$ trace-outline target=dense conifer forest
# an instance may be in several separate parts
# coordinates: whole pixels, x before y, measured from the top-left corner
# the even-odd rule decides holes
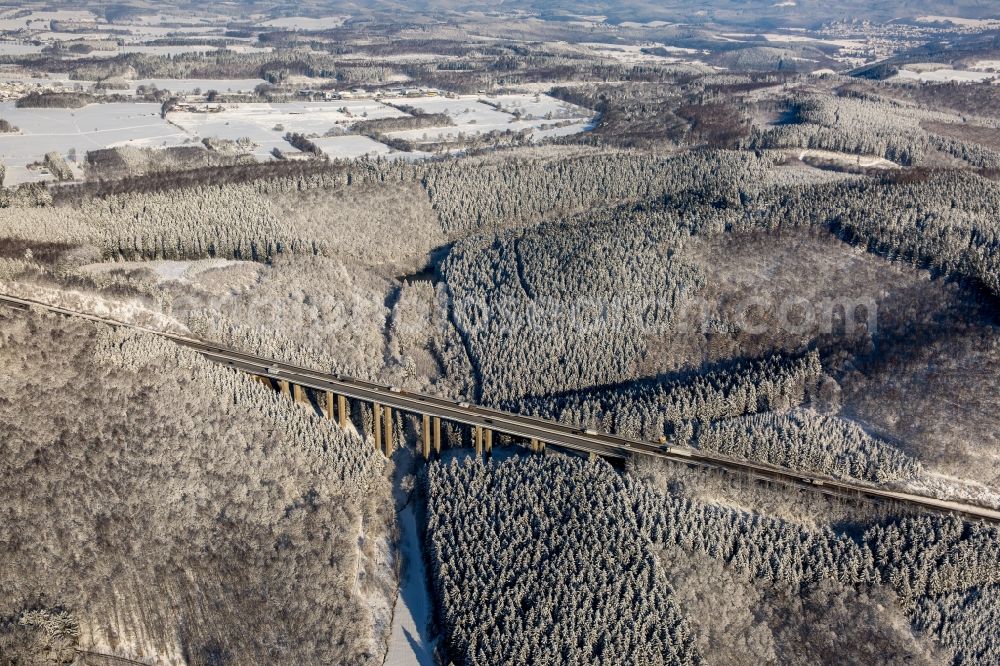
[[[557,663],[634,663],[636,658],[657,663],[702,663],[696,637],[719,619],[689,615],[669,582],[669,570],[655,554],[662,548],[677,558],[710,558],[721,563],[723,575],[774,588],[774,604],[789,603],[780,596],[835,595],[848,614],[868,614],[874,626],[847,626],[847,634],[830,636],[798,637],[813,648],[833,649],[845,661],[863,661],[876,655],[894,663],[935,661],[929,640],[936,639],[955,652],[956,663],[989,663],[996,656],[991,645],[992,628],[960,611],[961,633],[941,618],[966,600],[991,618],[996,612],[988,600],[998,574],[994,565],[1000,546],[996,529],[938,517],[898,518],[838,531],[805,529],[793,523],[675,496],[640,480],[621,476],[605,463],[560,457],[483,461],[436,463],[427,472],[428,534],[434,591],[438,598],[449,652],[467,663],[520,663],[520,657],[553,655],[534,641],[553,641],[561,647]],[[612,570],[615,582],[638,578],[624,589],[649,591],[620,599],[621,588],[610,589],[596,608],[583,593],[602,588],[598,582]],[[641,647],[666,642],[654,655],[604,649],[619,632],[628,633],[614,642],[619,648],[638,638]],[[889,595],[909,616],[914,626],[900,627],[892,609],[878,606],[880,596]],[[851,644],[865,633],[883,644]],[[663,638],[654,638],[646,627],[657,628]],[[738,609],[717,608],[714,613],[737,613]],[[582,622],[581,612],[598,613]],[[567,607],[577,611],[564,619]],[[614,524],[602,527],[610,515]]]

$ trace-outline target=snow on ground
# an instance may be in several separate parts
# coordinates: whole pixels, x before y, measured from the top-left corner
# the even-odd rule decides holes
[[[159,89],[164,89],[176,93],[190,93],[197,89],[203,92],[214,90],[221,93],[240,92],[252,92],[258,85],[267,83],[264,79],[257,78],[247,79],[176,79],[152,78],[150,79],[140,79],[128,81],[131,91],[135,91],[138,86],[143,85],[147,87],[154,86]]]
[[[926,472],[921,477],[906,484],[904,488],[906,491],[952,501],[971,503],[986,507],[1000,509],[1000,493],[979,482],[936,472]]]
[[[982,71],[1000,72],[1000,60],[980,60],[970,66],[970,69]]]
[[[59,41],[66,42],[82,40],[99,40],[107,38],[107,33],[93,32],[88,33],[80,32],[58,32],[46,31],[44,32],[31,32],[31,38],[46,42],[52,42]],[[79,55],[70,55],[67,57],[82,57]]]
[[[405,116],[403,112],[373,100],[346,100],[333,102],[310,102],[227,104],[221,112],[208,113],[190,112],[173,112],[167,115],[170,121],[191,135],[199,138],[212,137],[235,140],[246,137],[259,145],[253,154],[259,159],[268,159],[273,147],[285,152],[297,152],[283,139],[286,133],[316,134],[322,136],[336,126],[344,126],[357,120]]]
[[[889,169],[900,168],[900,165],[882,157],[873,155],[862,155],[815,149],[805,149],[798,152],[797,157],[801,162],[810,157],[834,162],[847,166],[859,166],[867,168],[880,168]]]
[[[512,95],[489,96],[490,101],[498,103],[503,111],[509,113],[520,112],[522,119],[550,119],[554,120],[587,118],[593,115],[590,111],[582,107],[562,101],[547,95]]]
[[[251,103],[225,104],[220,112],[205,113],[175,112],[169,114],[170,121],[186,128],[196,128],[208,125],[246,125],[270,130],[277,124],[283,125],[286,131],[322,134],[337,125],[343,125],[361,120],[398,117],[405,116],[403,112],[374,100],[361,99],[324,102]]]
[[[623,28],[660,28],[669,26],[674,24],[661,20],[655,20],[643,23],[631,21],[626,21],[619,23],[619,26]]]
[[[127,28],[133,39],[139,42],[157,38],[166,38],[179,35],[190,37],[221,37],[226,30],[224,25],[216,25],[212,26],[195,26],[191,27],[177,26],[136,26]]]
[[[422,507],[418,506],[419,490],[403,491],[400,487],[400,479],[413,474],[414,467],[419,464],[414,449],[402,448],[396,453],[395,492],[397,506],[404,505],[397,512],[400,561],[399,591],[394,609],[391,629],[384,666],[434,666],[434,647],[436,640],[429,632],[434,606],[431,598],[429,575],[424,564],[422,544]],[[447,464],[456,459],[460,461],[475,454],[468,448],[443,449],[441,456],[442,463]],[[493,451],[493,460],[502,461],[512,457],[526,454],[526,449],[519,447],[497,447]]]
[[[903,69],[911,72],[920,73],[946,69],[951,69],[948,64],[944,63],[930,62],[915,62],[913,63],[908,63],[903,66]]]
[[[219,47],[211,45],[196,44],[163,46],[153,45],[125,45],[116,50],[101,53],[111,57],[121,54],[134,53],[163,56],[170,56],[191,53],[200,53],[202,54],[219,50]]]
[[[445,114],[453,118],[454,126],[397,131],[386,133],[391,137],[414,141],[454,140],[460,135],[469,135],[486,133],[496,130],[505,130],[510,129],[517,131],[530,125],[524,122],[518,123],[511,114],[505,113],[475,99],[465,98],[417,97],[399,101],[429,114]]]
[[[0,103],[0,117],[19,128],[20,133],[0,134],[0,161],[9,167],[5,182],[12,184],[45,178],[24,168],[29,164],[41,160],[47,152],[55,151],[65,156],[74,148],[81,161],[87,151],[139,140],[148,145],[168,146],[182,144],[189,140],[187,134],[160,118],[160,105],[145,103],[114,103],[89,105],[79,109],[53,109],[17,108],[13,102]]]
[[[28,28],[47,29],[51,21],[95,22],[98,17],[92,12],[84,10],[35,11],[28,15],[15,18],[11,16],[18,11],[15,9],[9,9],[0,14],[0,30],[7,30],[14,31]]]
[[[626,53],[641,53],[642,49],[657,48],[669,52],[688,54],[695,54],[701,52],[696,49],[668,45],[657,42],[652,42],[640,44],[615,43],[595,42],[579,42],[578,46],[585,47],[596,50],[608,50]]]
[[[493,97],[462,96],[457,98],[425,97],[386,100],[401,104],[407,104],[427,113],[443,113],[453,118],[454,126],[397,131],[386,133],[391,137],[415,142],[456,140],[461,136],[479,135],[496,132],[531,130],[540,137],[547,135],[539,131],[543,129],[549,136],[571,134],[573,130],[552,127],[558,121],[576,121],[567,126],[580,132],[591,119],[593,114],[589,110],[559,101],[547,95],[512,94]],[[509,112],[517,109],[522,110],[525,114],[519,119]],[[501,108],[496,108],[485,102],[497,103]],[[553,118],[547,119],[543,116],[553,113]]]
[[[124,301],[107,299],[95,294],[90,294],[74,290],[52,288],[20,282],[0,281],[0,291],[10,295],[76,311],[115,321],[158,331],[190,336],[190,331],[178,321],[161,313],[151,309],[136,299]]]
[[[361,136],[348,134],[351,125],[361,120],[402,117],[408,115],[391,104],[413,106],[427,113],[445,113],[453,119],[454,126],[389,132],[391,137],[415,141],[447,141],[497,131],[532,132],[535,140],[585,131],[592,120],[593,112],[540,93],[521,93],[482,99],[474,95],[458,97],[404,97],[381,100],[361,98],[326,102],[238,103],[205,106],[203,111],[173,111],[162,119],[158,103],[114,103],[92,104],[79,109],[18,109],[13,102],[0,102],[0,116],[20,129],[18,133],[0,135],[0,160],[8,166],[6,183],[14,184],[50,179],[47,173],[26,168],[52,150],[68,158],[72,150],[81,162],[87,151],[124,145],[157,148],[199,143],[204,137],[234,140],[247,138],[257,145],[252,154],[259,160],[271,160],[274,148],[287,155],[299,152],[284,139],[287,133],[300,133],[310,137],[332,158],[351,158],[372,154],[390,154],[388,146]],[[134,91],[140,84],[179,92],[248,90],[263,82],[259,79],[231,80],[198,80],[145,79],[129,82]],[[56,79],[18,79],[27,90],[37,84],[58,88]],[[391,153],[395,158],[416,160],[427,156],[426,152]],[[62,82],[69,86],[83,82]]]
[[[805,35],[796,35],[773,33],[766,33],[759,35],[769,42],[782,42],[789,43],[793,42],[812,43],[834,46],[841,48],[852,49],[861,49],[867,46],[865,40],[835,39],[829,39],[812,37]]]
[[[10,186],[29,183],[53,181],[55,177],[46,170],[30,169],[26,166],[10,165],[6,165],[3,182],[4,185]]]
[[[656,42],[637,44],[589,42],[580,42],[575,45],[585,49],[597,57],[610,59],[625,63],[658,62],[666,62],[699,64],[701,61],[690,57],[703,52],[694,49],[672,46]],[[650,48],[673,55],[665,55],[649,52]]]
[[[495,131],[503,132],[508,130],[516,132],[533,127],[532,123],[525,121],[515,121],[511,115],[510,120],[488,123],[480,123],[475,120],[467,121],[459,115],[455,126],[432,128],[426,128],[388,132],[386,136],[415,142],[454,141],[464,137],[485,134]]]
[[[332,159],[343,158],[354,158],[369,155],[384,155],[390,153],[390,148],[384,144],[365,136],[355,135],[344,135],[342,136],[316,138],[310,140],[315,144],[328,156]]]
[[[988,81],[995,81],[1000,77],[1000,73],[983,71],[959,70],[944,68],[931,71],[923,71],[917,72],[906,69],[899,70],[897,74],[887,80],[892,81],[914,81],[940,83],[945,82],[969,82],[974,83]]]
[[[539,129],[535,129],[532,134],[533,140],[540,141],[547,138],[567,136],[585,131],[589,131],[593,126],[593,120],[586,120],[559,126],[549,125],[541,125]]]
[[[123,17],[117,18],[114,23],[117,26],[147,26],[167,24],[174,25],[196,25],[211,26],[213,23],[209,17],[201,17],[188,14],[176,14],[159,13],[155,14],[128,14]]]
[[[264,27],[268,27],[283,28],[297,30],[324,30],[336,28],[342,26],[349,16],[333,16],[317,18],[313,18],[300,16],[290,16],[269,20],[259,24]]]
[[[391,99],[385,100],[390,103],[408,105],[429,114],[438,114],[442,113],[452,117],[456,124],[502,124],[511,120],[511,116],[480,101],[474,96],[464,96],[453,98],[434,96]]]
[[[957,26],[972,28],[983,28],[1000,27],[1000,19],[972,19],[956,17],[931,15],[919,16],[915,20],[922,23],[950,23]]]
[[[398,514],[400,556],[401,560],[399,593],[394,610],[385,666],[434,666],[433,645],[428,630],[432,617],[432,605],[427,583],[427,575],[422,554],[420,532],[412,499]]]
[[[17,56],[41,53],[44,47],[40,45],[5,41],[0,43],[0,56]]]
[[[244,264],[251,264],[255,262],[248,262],[216,258],[201,260],[162,260],[140,261],[102,262],[82,266],[79,270],[88,273],[103,273],[117,270],[124,271],[147,269],[155,274],[159,283],[174,281],[190,282],[205,271]]]

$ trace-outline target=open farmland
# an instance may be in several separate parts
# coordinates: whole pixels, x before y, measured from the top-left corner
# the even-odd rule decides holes
[[[250,153],[259,161],[273,160],[275,149],[285,156],[300,152],[285,137],[292,132],[309,138],[331,159],[390,154],[390,147],[379,141],[353,132],[353,125],[362,121],[408,117],[406,109],[428,114],[444,114],[453,119],[454,125],[386,133],[389,138],[404,139],[418,144],[422,141],[449,142],[462,136],[510,131],[531,133],[535,140],[587,131],[591,113],[585,109],[544,95],[499,95],[494,102],[498,109],[474,97],[367,98],[309,102],[199,104],[172,111],[162,118],[159,105],[148,103],[93,103],[78,109],[46,108],[18,108],[13,102],[0,103],[0,117],[17,127],[20,132],[0,134],[0,160],[7,165],[6,183],[11,184],[51,179],[47,170],[27,166],[41,161],[47,152],[56,152],[74,163],[73,154],[81,161],[87,151],[125,145],[148,148],[158,148],[200,143],[203,139],[250,140]],[[176,91],[240,90],[260,83],[255,80],[185,80],[150,79],[134,82],[132,90],[141,85]],[[426,158],[427,154],[415,149],[399,155],[411,159]]]
[[[893,77],[893,81],[909,81],[929,83],[956,82],[976,83],[983,82],[997,82],[1000,77],[1000,73],[988,71],[968,70],[958,70],[946,67],[922,71],[912,71],[908,69],[902,69]]]
[[[190,140],[190,135],[161,118],[158,105],[119,103],[92,105],[78,109],[53,109],[17,108],[11,103],[0,103],[0,117],[20,129],[20,133],[0,135],[0,160],[8,167],[5,181],[9,184],[44,179],[46,175],[37,170],[29,170],[26,166],[37,161],[41,161],[46,153],[54,151],[66,156],[74,150],[81,160],[86,151],[132,142],[150,146],[168,146],[182,144]]]
[[[557,124],[577,127],[582,129],[594,114],[584,108],[557,100],[549,96],[521,94],[482,98],[473,96],[449,97],[420,97],[401,100],[390,99],[386,102],[411,106],[426,114],[444,114],[451,118],[454,125],[446,127],[436,127],[388,132],[388,136],[418,143],[429,142],[452,141],[464,136],[488,134],[492,132],[530,132],[550,130]]]
[[[175,112],[168,114],[168,120],[184,130],[192,137],[205,138],[209,137],[233,140],[248,138],[257,146],[252,153],[259,159],[270,159],[272,150],[276,148],[283,152],[297,152],[283,137],[288,132],[322,136],[338,126],[343,133],[352,121],[364,118],[385,118],[405,115],[400,111],[371,100],[348,100],[335,102],[299,102],[279,104],[247,104],[225,105],[219,112]]]
[[[385,155],[390,153],[390,148],[384,144],[365,136],[353,135],[313,138],[313,143],[321,149],[323,153],[333,159],[342,158],[349,159],[369,155]]]

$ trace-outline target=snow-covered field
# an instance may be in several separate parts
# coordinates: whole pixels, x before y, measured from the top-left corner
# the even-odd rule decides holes
[[[332,29],[342,26],[348,17],[344,16],[332,16],[328,17],[314,18],[299,16],[290,16],[269,20],[259,24],[264,27],[270,27],[283,28],[295,30],[306,30],[311,31]]]
[[[224,50],[236,53],[268,53],[273,51],[273,47],[260,47],[241,44],[232,44],[222,48],[214,45],[198,44],[160,46],[162,45],[126,44],[114,50],[92,52],[86,57],[113,57],[120,54],[135,53],[162,56],[170,56],[194,53],[201,54]]]
[[[13,184],[41,179],[38,173],[24,168],[29,164],[41,160],[47,152],[55,151],[65,156],[74,148],[81,161],[87,151],[140,140],[145,145],[163,146],[180,145],[189,140],[189,135],[160,118],[160,105],[147,103],[138,104],[122,103],[91,105],[78,109],[52,109],[18,108],[11,102],[0,103],[0,116],[21,130],[17,134],[0,134],[0,159],[7,167],[5,184]]]
[[[7,167],[6,184],[15,184],[51,178],[44,171],[27,169],[27,165],[41,161],[46,153],[53,151],[67,157],[73,150],[81,163],[87,151],[127,144],[155,148],[199,143],[206,138],[236,140],[247,138],[257,146],[252,152],[258,160],[270,160],[276,147],[282,154],[298,153],[284,138],[289,132],[307,135],[330,157],[351,159],[367,155],[388,155],[389,146],[362,136],[350,134],[350,126],[361,120],[402,117],[407,114],[391,104],[412,106],[427,113],[444,113],[454,118],[454,126],[390,132],[389,136],[419,143],[445,141],[497,131],[530,131],[535,140],[586,131],[593,117],[591,111],[542,94],[505,94],[488,100],[501,106],[496,108],[471,95],[458,98],[432,97],[339,100],[330,102],[244,103],[223,104],[219,112],[172,111],[163,120],[159,104],[141,103],[94,104],[78,109],[20,109],[11,102],[0,103],[0,116],[18,128],[20,132],[0,135],[0,159]],[[182,80],[149,79],[132,83],[173,90],[232,90],[255,86],[260,80]],[[411,153],[392,152],[399,159],[420,159],[428,155],[416,150]]]
[[[586,109],[557,99],[547,95],[499,95],[488,97],[490,101],[499,104],[502,110],[509,113],[520,112],[522,119],[554,119],[585,118],[593,115]]]
[[[694,49],[673,46],[660,43],[634,44],[625,44],[590,42],[581,42],[574,46],[586,49],[596,57],[609,59],[624,63],[659,62],[670,62],[698,64],[702,62],[693,57],[702,52]],[[650,48],[667,53],[668,55],[650,52]]]
[[[503,124],[511,121],[512,116],[479,101],[477,97],[471,96],[463,96],[456,98],[434,96],[393,99],[386,100],[388,102],[408,105],[429,114],[437,114],[442,113],[452,117],[456,125],[477,124]]]
[[[813,158],[836,163],[845,166],[858,166],[866,168],[893,169],[900,168],[899,164],[876,155],[858,155],[818,149],[805,149],[794,153],[800,161]]]
[[[390,153],[390,148],[384,144],[365,136],[353,135],[316,138],[312,140],[326,155],[333,159],[346,159],[359,157],[367,155],[384,155]]]
[[[957,70],[949,68],[943,68],[930,71],[923,71],[917,72],[906,69],[902,69],[895,75],[888,80],[893,81],[913,81],[943,83],[941,82],[973,82],[996,81],[1000,76],[998,72],[963,70]]]
[[[916,17],[915,21],[922,23],[949,23],[957,26],[976,29],[987,28],[1000,27],[1000,19],[972,19],[957,17],[933,15]]]
[[[276,146],[284,152],[295,152],[284,139],[286,133],[316,134],[321,137],[334,127],[344,128],[349,124],[360,120],[404,116],[403,112],[373,100],[345,100],[333,102],[310,102],[227,104],[221,112],[211,113],[176,112],[168,114],[168,119],[189,134],[200,138],[213,137],[235,140],[246,137],[259,145],[254,154],[261,159],[266,159]]]
[[[593,120],[584,120],[560,126],[553,126],[541,125],[539,129],[535,129],[532,134],[533,138],[537,141],[550,138],[572,135],[592,129]]]
[[[0,56],[17,56],[41,53],[43,49],[43,45],[37,45],[25,43],[5,41],[0,42]]]
[[[971,69],[979,71],[1000,72],[1000,60],[991,59],[989,60],[980,60],[969,67]]]
[[[178,36],[212,38],[222,37],[225,31],[224,22],[206,17],[156,15],[121,18],[117,18],[114,23],[108,23],[103,16],[84,10],[46,11],[35,11],[24,16],[16,16],[16,10],[9,9],[0,11],[0,30],[21,39],[30,38],[44,42],[73,41],[84,39],[121,39],[127,46],[121,50],[93,51],[88,57],[107,57],[122,52],[139,52],[160,55],[173,55],[184,53],[213,50],[213,46],[146,46],[147,42],[154,39]],[[73,28],[52,30],[52,21],[71,23]],[[331,19],[319,19],[328,23]]]
[[[565,103],[546,95],[534,94],[519,94],[480,98],[471,95],[457,98],[425,97],[386,101],[394,103],[407,104],[427,113],[443,113],[453,118],[454,126],[388,132],[389,136],[414,142],[455,140],[462,136],[486,134],[495,131],[530,131],[538,138],[548,135],[570,134],[583,129],[593,116],[592,112],[581,107]],[[551,128],[556,121],[575,121],[567,127],[575,129]],[[519,119],[513,114],[513,110],[520,110],[523,115]],[[495,108],[481,100],[497,104],[502,108]]]
[[[15,31],[29,28],[36,29],[47,29],[51,21],[95,22],[97,17],[93,12],[82,10],[35,11],[25,16],[13,17],[17,13],[17,9],[7,9],[0,13],[0,30],[7,31]]]
[[[659,20],[653,20],[655,21],[644,22],[644,23],[632,21],[626,21],[619,23],[619,26],[623,28],[659,28],[668,26],[673,24],[667,21]]]

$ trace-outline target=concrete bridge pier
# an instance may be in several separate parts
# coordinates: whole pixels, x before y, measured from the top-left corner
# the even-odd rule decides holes
[[[483,451],[483,427],[476,425],[474,428],[473,435],[475,452],[477,456],[481,456]]]
[[[421,430],[422,442],[422,456],[424,460],[428,460],[430,458],[431,448],[431,425],[430,416],[425,413],[422,417],[422,426]]]
[[[492,429],[485,429],[484,436],[484,445],[485,453],[488,457],[492,457],[492,447],[493,433]]]
[[[436,416],[432,418],[433,424],[433,440],[434,452],[437,457],[440,457],[441,451],[441,418]]]
[[[372,417],[373,421],[372,427],[376,450],[382,451],[382,440],[381,413],[382,409],[380,404],[374,401],[372,404],[373,409],[373,413]]]
[[[278,381],[279,389],[282,395],[287,397],[291,397],[290,385],[288,380],[279,379]]]
[[[383,407],[384,423],[384,434],[385,456],[390,459],[393,453],[394,445],[393,438],[394,440],[393,417],[392,408],[388,406]]]
[[[347,427],[349,416],[347,400],[344,395],[337,395],[337,413],[340,427],[345,428]]]
[[[292,384],[293,397],[293,401],[298,404],[308,404],[305,391],[303,387],[297,384]]]

